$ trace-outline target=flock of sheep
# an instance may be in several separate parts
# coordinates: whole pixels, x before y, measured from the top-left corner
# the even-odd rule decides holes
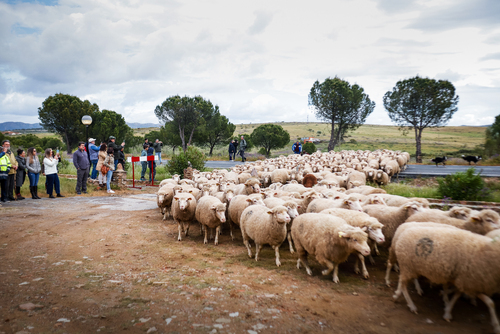
[[[500,333],[500,327],[491,295],[500,292],[500,216],[492,210],[474,211],[464,207],[454,207],[447,211],[431,209],[426,199],[389,195],[383,189],[366,185],[368,181],[381,185],[389,183],[391,177],[405,168],[409,159],[409,153],[386,150],[372,151],[349,151],[283,156],[233,167],[231,171],[217,170],[210,172],[195,172],[192,180],[180,179],[178,175],[162,181],[157,194],[157,203],[165,221],[170,215],[178,226],[178,240],[188,235],[190,223],[196,220],[199,224],[206,243],[214,237],[216,246],[223,224],[229,226],[229,232],[234,241],[234,225],[239,226],[249,257],[253,257],[250,239],[255,243],[255,260],[259,260],[259,252],[266,243],[275,250],[276,266],[281,266],[279,251],[281,245],[286,239],[291,253],[297,252],[297,268],[304,266],[308,274],[313,275],[306,258],[311,254],[324,268],[322,275],[333,275],[333,281],[339,284],[338,267],[352,254],[356,256],[355,272],[369,278],[364,260],[366,256],[373,263],[372,253],[379,254],[377,246],[389,248],[386,277],[386,282],[389,287],[391,269],[399,270],[399,283],[394,296],[395,300],[403,294],[411,311],[416,313],[417,309],[406,290],[408,282],[413,281],[418,293],[423,293],[417,279],[421,276],[426,277],[431,283],[443,285],[444,319],[450,322],[452,308],[462,294],[482,300],[489,308],[495,333]]]

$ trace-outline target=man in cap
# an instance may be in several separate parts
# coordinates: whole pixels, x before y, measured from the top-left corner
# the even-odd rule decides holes
[[[8,158],[9,159],[11,164],[11,168],[9,172],[8,173],[8,177],[6,181],[7,197],[8,200],[12,201],[16,200],[13,194],[14,193],[15,181],[15,177],[17,172],[18,164],[18,163],[13,152],[11,151],[10,146],[10,141],[8,140],[3,140],[2,145],[5,150],[5,154]]]
[[[90,157],[90,161],[93,169],[92,170],[90,177],[92,180],[96,180],[97,174],[96,166],[98,162],[98,155],[100,148],[97,146],[95,144],[96,139],[90,137],[88,147]]]
[[[246,160],[245,155],[245,151],[247,147],[247,144],[245,138],[244,140],[244,136],[241,136],[240,145],[240,155],[242,158],[242,162],[245,162]]]
[[[162,164],[161,155],[161,151],[163,144],[161,140],[160,142],[158,138],[157,140],[156,138],[155,143],[153,143],[153,147],[155,151],[155,154],[158,156],[159,160],[159,164]]]
[[[85,142],[80,141],[78,145],[78,149],[73,155],[73,163],[77,171],[77,175],[76,194],[81,195],[82,190],[86,195],[87,191],[87,181],[89,173],[90,164],[87,153],[85,150]]]
[[[119,151],[125,146],[125,142],[122,142],[121,146],[119,146],[115,143],[116,139],[114,136],[110,136],[109,138],[108,149],[109,147],[113,148],[114,152],[114,159],[115,171],[118,163],[119,153]]]

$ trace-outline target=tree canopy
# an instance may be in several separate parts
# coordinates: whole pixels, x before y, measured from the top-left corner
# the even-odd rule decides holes
[[[92,124],[89,127],[89,137],[96,138],[96,145],[102,142],[107,143],[110,135],[115,136],[118,143],[125,141],[126,143],[126,149],[141,143],[142,138],[138,137],[134,137],[133,130],[127,125],[123,116],[114,111],[104,109],[101,111],[95,111],[91,116],[93,120]]]
[[[322,83],[316,81],[311,88],[309,96],[309,105],[314,106],[316,117],[324,121],[331,123],[331,135],[328,147],[328,150],[334,150],[335,146],[340,143],[347,131],[351,131],[356,129],[366,121],[367,116],[373,112],[375,105],[364,92],[363,88],[356,84],[351,86],[348,82],[337,77],[332,79],[328,78]]]
[[[191,97],[187,96],[181,97],[177,95],[168,98],[160,105],[155,108],[155,114],[161,122],[170,123],[168,127],[171,129],[176,129],[180,135],[181,146],[185,152],[188,146],[192,144],[194,135],[197,130],[200,131],[200,120],[213,112],[214,108],[213,104],[208,100],[204,99],[200,96]]]
[[[200,130],[195,138],[196,138],[196,143],[201,146],[206,146],[210,148],[209,156],[212,156],[213,150],[216,145],[224,144],[225,143],[229,145],[229,142],[236,128],[234,124],[230,123],[227,117],[220,114],[217,104],[213,109],[211,113],[207,114],[200,122]]]
[[[265,149],[266,153],[266,157],[270,157],[270,150],[282,148],[290,142],[290,134],[279,125],[271,124],[263,124],[258,127],[252,132],[251,137],[252,142],[257,146]]]
[[[455,93],[455,88],[452,83],[446,80],[436,80],[417,76],[413,78],[398,81],[392,91],[386,92],[383,99],[384,106],[387,111],[391,121],[398,125],[405,131],[413,129],[415,133],[417,162],[421,162],[421,141],[422,131],[428,127],[435,127],[444,126],[452,117],[454,113],[458,110],[457,105],[459,98]]]
[[[92,104],[87,100],[81,101],[78,97],[60,93],[58,93],[53,96],[49,96],[42,104],[42,107],[38,108],[39,114],[39,119],[42,126],[49,131],[60,134],[66,143],[68,153],[72,153],[72,148],[83,138],[85,138],[85,127],[81,122],[82,115],[92,115],[100,109],[96,104]]]
[[[486,129],[485,152],[485,154],[489,156],[500,153],[500,115],[495,116],[495,122],[490,126]]]

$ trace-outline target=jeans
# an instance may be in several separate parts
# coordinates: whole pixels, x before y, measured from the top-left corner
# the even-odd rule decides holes
[[[141,162],[142,169],[141,172],[141,179],[144,179],[145,175],[147,170],[148,164],[147,162]]]
[[[47,187],[47,194],[51,195],[52,194],[54,185],[55,185],[55,188],[56,194],[60,194],[60,184],[59,180],[58,175],[59,174],[56,173],[52,174],[46,175]]]
[[[87,181],[89,173],[89,169],[78,169],[77,172],[77,179],[76,190],[77,194],[81,193],[81,191],[82,189],[84,193],[85,192],[87,191]]]
[[[114,159],[114,163],[115,171],[117,169],[118,161],[118,159]]]
[[[92,168],[91,179],[96,179],[97,175],[96,164],[97,166],[98,160],[91,160]]]
[[[149,181],[153,180],[152,179],[152,173],[151,173],[153,169],[153,179],[155,178],[156,174],[156,163],[153,161],[148,161],[148,165],[150,170],[149,173]]]
[[[33,187],[38,185],[38,184],[40,173],[34,173],[28,172],[28,177],[30,181],[30,187]]]
[[[110,186],[111,178],[112,180],[113,171],[111,170],[109,170],[106,175],[106,180],[107,190],[111,190]]]
[[[161,152],[156,152],[157,157],[158,155],[159,160],[159,164],[162,164],[161,156]]]

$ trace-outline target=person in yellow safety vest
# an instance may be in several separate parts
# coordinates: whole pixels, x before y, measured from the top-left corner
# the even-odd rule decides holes
[[[1,196],[0,200],[3,202],[7,202],[9,201],[7,189],[8,185],[7,186],[8,173],[10,172],[11,166],[12,166],[9,158],[7,154],[7,148],[3,147],[0,152],[0,178]]]

